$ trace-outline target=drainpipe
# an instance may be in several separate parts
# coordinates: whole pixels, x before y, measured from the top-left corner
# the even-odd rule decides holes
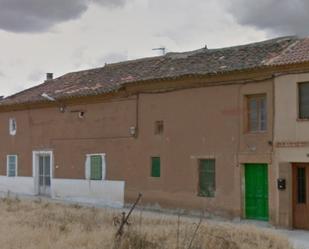
[[[135,123],[136,127],[136,133],[135,138],[137,138],[139,133],[139,102],[140,96],[139,98],[140,94],[138,93],[137,92],[136,99],[136,125]]]

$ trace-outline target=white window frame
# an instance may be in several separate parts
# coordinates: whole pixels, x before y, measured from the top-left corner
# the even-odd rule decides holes
[[[33,151],[32,154],[32,174],[34,182],[34,190],[36,195],[40,194],[39,193],[39,156],[42,155],[49,155],[50,157],[50,171],[51,185],[50,183],[51,196],[53,196],[52,185],[53,187],[54,169],[54,154],[52,150],[43,150],[41,151]]]
[[[10,135],[15,136],[17,132],[17,123],[15,118],[10,118],[9,121],[9,131]],[[15,128],[14,130],[13,125],[15,122]]]
[[[96,153],[94,154],[86,154],[85,167],[85,176],[86,180],[91,180],[91,156],[101,156],[102,160],[102,181],[106,180],[106,154],[104,153]],[[94,180],[92,181],[96,181],[98,180]]]
[[[18,155],[14,154],[9,154],[11,155],[7,155],[7,177],[17,177],[18,175]],[[16,161],[15,166],[15,176],[9,176],[9,158],[11,157],[15,157],[15,163]]]

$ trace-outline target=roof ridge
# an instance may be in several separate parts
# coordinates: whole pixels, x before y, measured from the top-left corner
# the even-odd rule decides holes
[[[293,40],[293,39],[297,40],[299,38],[296,36],[284,36],[282,37],[274,38],[251,43],[248,43],[240,45],[230,46],[219,48],[211,48],[203,47],[199,49],[181,52],[170,52],[165,55],[165,56],[169,57],[173,57],[173,56],[181,58],[181,56],[187,56],[194,55],[201,52],[209,52],[224,51],[230,49],[235,49],[240,48],[257,45],[262,45],[274,43],[276,41],[280,42],[288,40]]]
[[[99,66],[97,67],[91,68],[80,70],[72,71],[58,77],[53,80],[55,80],[61,78],[65,76],[67,76],[71,74],[81,73],[91,71],[100,70],[98,69],[102,69],[105,67],[103,66]]]
[[[140,58],[132,59],[127,60],[113,63],[107,63],[104,65],[109,66],[115,66],[120,65],[137,62],[144,61],[144,60],[157,59],[161,58],[164,59],[165,57],[165,55],[160,55],[162,56],[154,56],[144,57]]]
[[[293,40],[294,39],[295,41],[300,38],[297,36],[284,36],[282,37],[281,37],[270,39],[260,41],[256,42],[243,44],[241,45],[230,46],[228,47],[220,48],[208,49],[211,50],[215,51],[218,50],[223,50],[233,48],[237,48],[249,46],[256,45],[261,45],[274,43],[275,41],[280,42],[289,40]]]

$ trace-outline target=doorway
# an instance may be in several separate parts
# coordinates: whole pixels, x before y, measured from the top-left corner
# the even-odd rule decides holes
[[[267,221],[269,220],[269,214],[268,191],[268,164],[245,164],[245,215],[247,219],[251,219]]]
[[[309,229],[309,173],[309,164],[303,163],[292,163],[293,171],[293,224],[294,228],[301,229]]]
[[[51,151],[36,151],[34,152],[33,153],[33,168],[36,194],[43,196],[51,196],[51,188],[52,168],[52,164],[53,160]]]

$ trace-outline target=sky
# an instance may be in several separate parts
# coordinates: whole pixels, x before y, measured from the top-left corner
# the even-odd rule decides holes
[[[158,55],[159,51],[154,51],[153,48],[166,47],[167,52],[185,51],[198,49],[203,47],[216,48],[236,45],[259,41],[276,37],[290,35],[306,36],[309,32],[308,26],[309,20],[309,0],[152,0],[0,0],[0,95],[7,96],[43,82],[47,72],[54,73],[54,77],[58,77],[68,72],[104,66],[105,63],[111,63],[120,61]]]

